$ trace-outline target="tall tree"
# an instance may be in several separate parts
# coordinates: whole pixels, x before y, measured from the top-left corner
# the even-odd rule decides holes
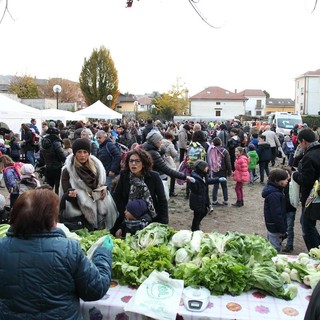
[[[155,106],[155,112],[162,118],[166,120],[172,120],[175,115],[180,115],[185,114],[188,110],[189,103],[188,94],[188,90],[184,86],[180,85],[178,79],[176,85],[173,85],[171,91],[170,89],[167,93],[163,93],[160,97],[153,98],[152,102]]]
[[[118,74],[111,56],[110,51],[105,48],[106,47],[101,46],[99,50],[94,49],[88,61],[85,57],[79,80],[80,84],[80,88],[85,98],[87,104],[90,105],[99,100],[103,103],[107,105],[110,103],[107,98],[108,95],[112,95],[113,98],[111,104],[112,109],[114,109],[116,101],[120,93],[118,89]]]
[[[9,93],[15,93],[20,98],[37,98],[39,97],[39,93],[37,85],[34,79],[30,76],[25,75],[21,77],[17,76],[16,76],[12,79],[8,88]]]

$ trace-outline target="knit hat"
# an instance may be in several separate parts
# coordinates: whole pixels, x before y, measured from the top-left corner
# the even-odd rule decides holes
[[[197,160],[194,164],[194,169],[196,170],[200,170],[198,171],[204,172],[205,168],[209,166],[207,162],[202,160]]]
[[[5,206],[6,202],[5,198],[1,193],[0,196],[0,210],[3,210]]]
[[[147,205],[146,201],[145,201],[141,199],[137,199],[135,200],[130,200],[127,205],[126,210],[132,214],[136,219],[138,219],[145,214],[148,208]]]
[[[155,145],[157,143],[163,139],[163,137],[158,131],[152,130],[154,131],[150,131],[146,137],[146,140]]]
[[[190,129],[190,125],[188,124],[186,124],[182,127],[186,130],[189,131]]]
[[[72,145],[73,154],[77,154],[75,153],[80,150],[86,150],[90,155],[91,149],[91,143],[89,139],[85,138],[79,138],[75,140]]]
[[[25,165],[24,163],[20,170],[21,175],[24,176],[29,176],[33,175],[35,170],[33,165],[31,164],[26,163]]]

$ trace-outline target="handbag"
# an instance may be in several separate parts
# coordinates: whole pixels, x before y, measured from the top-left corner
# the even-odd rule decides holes
[[[306,217],[312,220],[320,220],[320,179],[315,181],[314,185],[305,204],[305,209],[304,213]]]
[[[62,214],[61,214],[63,218],[68,219],[69,219],[81,216],[82,214],[82,213],[78,205],[73,203],[69,201],[65,201],[65,210],[63,210]]]

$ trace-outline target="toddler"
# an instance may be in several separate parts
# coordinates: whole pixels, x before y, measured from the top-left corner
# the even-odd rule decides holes
[[[133,235],[139,230],[141,230],[147,226],[147,225],[153,221],[149,213],[147,204],[145,200],[139,199],[129,200],[124,213],[125,219],[120,228],[115,234],[117,238],[124,237],[128,233]]]
[[[253,144],[249,144],[248,149],[249,150],[247,154],[249,158],[249,163],[248,168],[250,175],[250,184],[253,185],[254,183],[258,178],[258,177],[256,174],[256,169],[259,159],[258,153],[256,152],[255,147]]]
[[[35,171],[34,166],[31,164],[23,164],[20,171],[21,175],[21,178],[19,188],[19,195],[20,195],[24,192],[30,190],[40,187],[40,182],[36,177],[34,173]]]

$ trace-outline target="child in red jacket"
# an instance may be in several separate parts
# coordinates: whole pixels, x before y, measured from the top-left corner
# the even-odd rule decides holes
[[[236,183],[235,190],[237,198],[237,202],[231,205],[238,207],[240,207],[244,205],[243,196],[243,183],[245,182],[249,182],[250,180],[250,174],[248,170],[249,158],[246,154],[245,148],[241,147],[237,147],[235,150],[235,157],[236,155],[235,164],[235,169],[233,173],[233,180],[237,182]]]

